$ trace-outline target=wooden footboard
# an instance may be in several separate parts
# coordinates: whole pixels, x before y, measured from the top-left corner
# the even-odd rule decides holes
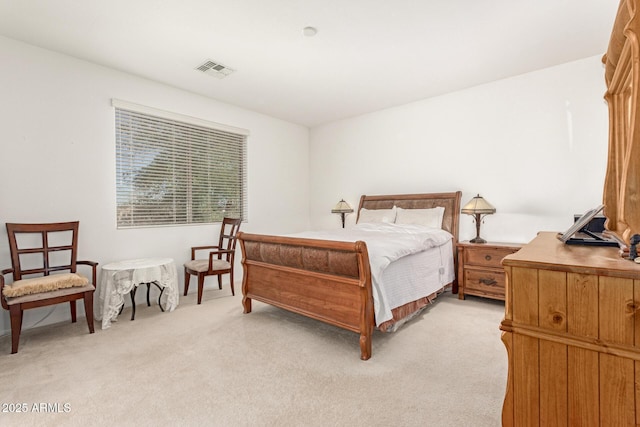
[[[266,303],[322,321],[360,334],[361,360],[370,359],[372,350],[371,342],[374,323],[374,313],[371,276],[367,248],[364,242],[344,242],[239,233],[238,237],[243,255],[242,262],[244,272],[242,288],[244,312],[250,314],[252,299]]]

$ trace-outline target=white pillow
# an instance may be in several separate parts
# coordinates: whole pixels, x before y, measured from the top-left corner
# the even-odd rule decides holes
[[[421,225],[433,228],[442,228],[442,223],[445,209],[442,207],[433,207],[435,208],[423,209],[409,209],[397,208],[396,220],[394,221],[398,224],[410,224]]]
[[[396,206],[390,209],[371,209],[361,208],[359,214],[358,223],[394,223],[396,218]]]

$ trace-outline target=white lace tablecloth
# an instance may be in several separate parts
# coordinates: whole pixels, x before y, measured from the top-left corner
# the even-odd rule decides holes
[[[98,293],[97,305],[95,309],[95,318],[102,321],[102,330],[110,327],[112,321],[116,321],[121,308],[124,304],[124,297],[130,293],[134,286],[155,282],[163,289],[162,296],[165,311],[170,312],[177,308],[179,296],[177,271],[173,258],[146,258],[110,263],[102,266]]]

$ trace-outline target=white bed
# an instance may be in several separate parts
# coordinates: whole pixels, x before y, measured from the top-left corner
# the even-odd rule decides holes
[[[348,229],[303,232],[289,235],[289,237],[350,242],[363,241],[367,244],[372,276],[375,322],[377,327],[393,318],[392,310],[413,301],[430,296],[442,290],[455,279],[455,270],[452,245],[453,236],[445,230],[413,224],[400,224],[381,222],[369,222],[358,224]]]
[[[448,285],[454,293],[458,291],[454,273],[461,192],[362,196],[358,210],[358,228],[328,232],[310,232],[287,236],[239,233],[238,238],[243,256],[243,305],[245,314],[252,312],[252,300],[260,301],[358,333],[361,359],[366,360],[371,357],[372,330],[376,327],[381,331],[392,331],[426,306]],[[393,238],[371,239],[371,231],[364,228],[404,228],[404,238]],[[432,229],[429,238],[406,232],[416,223]],[[377,248],[390,245],[394,248],[390,254]],[[384,222],[404,225],[383,227]],[[375,227],[364,227],[365,223],[377,223]]]

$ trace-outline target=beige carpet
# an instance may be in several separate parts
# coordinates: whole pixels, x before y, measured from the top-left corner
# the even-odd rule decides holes
[[[130,311],[126,309],[112,328],[89,335],[83,318],[77,324],[65,323],[23,331],[19,353],[11,356],[9,336],[0,337],[0,426],[212,425],[222,426],[499,426],[507,372],[507,358],[498,327],[505,307],[499,302],[470,297],[462,302],[448,292],[415,319],[393,334],[374,333],[372,359],[360,361],[357,335],[255,301],[252,314],[242,315],[241,297],[213,287],[205,292],[202,306],[195,305],[195,293],[181,299],[179,307],[173,313],[161,313],[156,305],[138,304],[135,322],[129,321]],[[18,403],[27,413],[6,413],[15,410]]]

